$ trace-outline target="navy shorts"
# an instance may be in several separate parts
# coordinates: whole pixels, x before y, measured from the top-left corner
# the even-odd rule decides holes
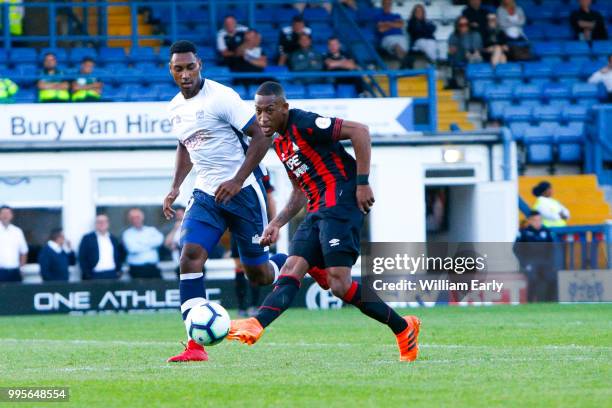
[[[309,265],[324,268],[337,266],[352,267],[359,256],[360,244],[360,232],[365,217],[358,208],[356,204],[352,203],[339,203],[333,207],[323,209],[314,213],[309,213],[300,225],[294,235],[291,243],[290,254],[305,258]]]
[[[265,262],[269,259],[268,248],[258,245],[267,223],[265,194],[262,185],[258,184],[245,187],[226,204],[216,203],[214,197],[198,189],[194,190],[193,195],[188,204],[181,229],[181,247],[188,243],[201,245],[209,254],[217,244],[221,236],[228,227],[236,242],[241,261],[245,265],[258,265]]]

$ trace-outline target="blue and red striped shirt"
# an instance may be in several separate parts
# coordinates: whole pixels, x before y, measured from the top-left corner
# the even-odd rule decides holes
[[[347,153],[339,141],[342,125],[342,119],[323,117],[318,114],[297,109],[290,109],[287,129],[284,134],[277,136],[274,142],[275,151],[288,172],[290,178],[296,181],[308,199],[307,212],[315,212],[325,208],[333,207],[341,200],[354,200],[356,165],[355,159]]]

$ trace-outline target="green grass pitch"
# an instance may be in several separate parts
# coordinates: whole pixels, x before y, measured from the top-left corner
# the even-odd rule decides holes
[[[0,386],[68,386],[71,390],[71,401],[60,406],[105,407],[205,407],[258,407],[377,406],[486,407],[577,406],[611,407],[612,305],[550,305],[421,308],[401,312],[418,314],[423,320],[420,359],[414,364],[399,363],[393,336],[390,331],[351,308],[316,312],[294,309],[289,311],[268,329],[258,344],[252,347],[228,341],[209,348],[210,362],[172,365],[165,363],[166,358],[182,350],[179,341],[185,337],[179,314],[20,317],[0,318]]]

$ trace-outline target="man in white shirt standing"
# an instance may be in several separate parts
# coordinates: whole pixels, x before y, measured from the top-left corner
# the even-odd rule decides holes
[[[180,284],[181,311],[184,320],[191,308],[206,299],[205,285],[202,270],[204,264],[225,230],[229,229],[236,239],[241,262],[249,279],[256,285],[267,285],[274,282],[287,257],[284,253],[269,257],[268,248],[259,244],[267,222],[265,193],[261,183],[263,173],[259,165],[271,145],[271,138],[266,137],[255,119],[253,108],[244,102],[234,90],[217,82],[202,77],[202,63],[197,54],[195,45],[188,41],[177,41],[171,46],[169,68],[175,82],[180,90],[170,103],[168,109],[174,133],[178,139],[175,169],[171,190],[164,200],[163,209],[166,218],[171,219],[176,212],[171,207],[179,194],[182,183],[193,168],[197,176],[192,197],[188,204],[182,224],[181,235]],[[205,361],[209,358],[203,347],[190,339],[184,352],[169,359],[168,362]]]
[[[12,209],[6,205],[0,206],[0,282],[21,282],[22,280],[20,269],[25,264],[27,259],[28,247],[22,230],[11,223],[14,217]]]
[[[121,272],[121,267],[125,257],[124,250],[118,239],[109,232],[110,223],[107,215],[103,214],[98,214],[95,220],[95,231],[87,234],[82,238],[79,248],[79,263],[81,270],[83,280],[94,279],[114,279],[118,278]]]
[[[154,227],[144,225],[144,213],[139,208],[132,208],[128,213],[128,219],[131,227],[124,231],[122,235],[122,240],[127,252],[127,262],[129,266],[130,276],[135,279],[161,278],[161,272],[158,266],[159,260],[158,248],[163,244],[164,239],[163,234]]]
[[[612,54],[608,58],[608,64],[591,75],[587,82],[595,84],[603,83],[607,91],[609,100],[611,100],[612,90]]]

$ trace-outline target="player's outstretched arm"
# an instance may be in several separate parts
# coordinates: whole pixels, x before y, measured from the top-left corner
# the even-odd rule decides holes
[[[347,121],[343,121],[340,136],[340,140],[345,140],[350,139],[354,149],[355,153],[357,172],[357,183],[356,198],[359,209],[365,214],[369,212],[375,201],[372,190],[368,183],[368,178],[370,170],[371,146],[371,140],[368,127],[358,122]]]
[[[292,178],[291,180],[294,187],[287,203],[281,212],[272,220],[270,222],[264,231],[260,243],[263,246],[267,246],[277,241],[280,229],[299,213],[299,211],[303,208],[307,201],[306,197],[297,184]]]
[[[215,193],[215,200],[218,202],[226,203],[241,190],[243,184],[246,179],[255,169],[264,157],[272,143],[272,139],[265,136],[257,121],[253,121],[245,133],[251,137],[251,140],[246,155],[245,160],[232,180],[225,181],[220,185]]]
[[[186,148],[182,143],[178,143],[176,154],[175,169],[171,190],[165,198],[163,205],[163,212],[166,219],[170,219],[174,217],[175,212],[172,208],[172,205],[180,193],[180,187],[184,180],[191,170],[193,166]]]

